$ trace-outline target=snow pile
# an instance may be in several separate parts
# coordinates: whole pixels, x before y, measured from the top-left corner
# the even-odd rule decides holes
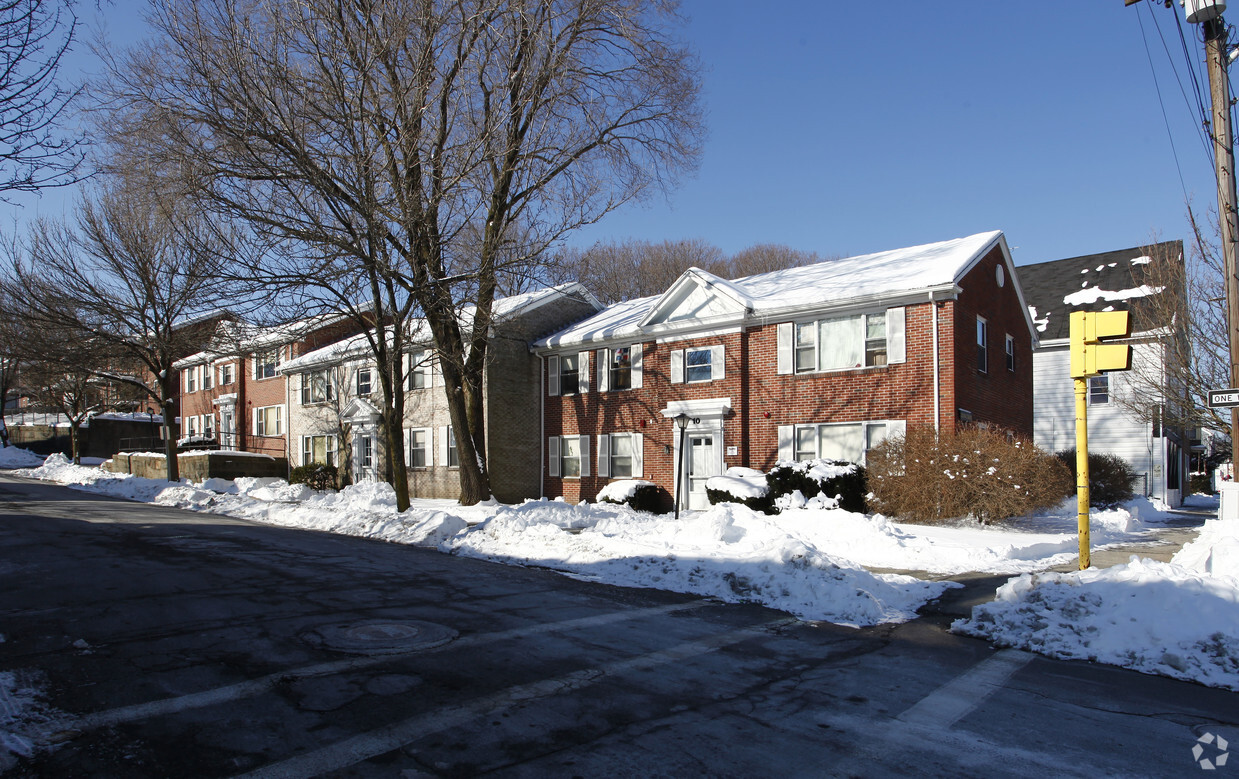
[[[1206,522],[1197,538],[1183,547],[1173,558],[1173,562],[1189,570],[1219,577],[1229,577],[1239,581],[1239,522],[1232,520],[1213,519]]]
[[[44,457],[24,449],[14,446],[0,448],[0,469],[31,468],[40,466],[44,461]]]
[[[569,511],[583,509],[557,501],[530,501],[521,506],[501,508],[491,519],[443,544],[440,548],[460,555],[553,568],[585,578],[625,586],[661,588],[716,597],[731,602],[757,602],[781,609],[807,620],[823,620],[850,625],[868,625],[909,620],[919,607],[953,585],[891,574],[872,574],[845,558],[830,554],[786,533],[775,519],[734,504],[721,504],[703,512],[683,516],[679,522],[617,506],[607,513],[588,507],[594,522],[574,533],[564,528],[574,523]]]
[[[955,621],[952,631],[989,639],[999,645],[1023,648],[1061,659],[1083,659],[1126,667],[1143,672],[1202,682],[1210,685],[1239,691],[1239,579],[1201,574],[1174,563],[1132,557],[1129,563],[1109,568],[1065,573],[1025,574],[999,587],[995,602],[975,607],[971,618]]]

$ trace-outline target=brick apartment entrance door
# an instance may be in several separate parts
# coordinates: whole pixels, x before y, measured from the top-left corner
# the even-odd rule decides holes
[[[688,433],[688,448],[686,465],[689,488],[689,510],[703,510],[709,508],[709,501],[706,492],[706,482],[711,476],[718,475],[718,458],[715,450],[716,436],[712,433]]]

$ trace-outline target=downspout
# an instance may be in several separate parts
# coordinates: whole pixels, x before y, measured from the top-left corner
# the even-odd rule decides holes
[[[543,354],[540,358],[540,378],[539,385],[540,425],[539,446],[540,454],[539,479],[540,483],[539,495],[545,498],[545,481],[547,461],[545,428],[546,368],[546,358]]]
[[[940,426],[940,365],[938,323],[937,305],[934,299],[934,293],[931,289],[928,294],[931,311],[932,333],[933,369],[933,403],[935,439],[938,435]]]

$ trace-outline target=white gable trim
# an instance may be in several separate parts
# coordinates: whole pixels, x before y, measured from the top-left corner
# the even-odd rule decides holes
[[[734,284],[700,268],[690,267],[663,293],[637,325],[642,328],[662,323],[695,291],[699,291],[705,295],[719,301],[722,307],[742,316],[753,308],[752,303],[742,290]]]

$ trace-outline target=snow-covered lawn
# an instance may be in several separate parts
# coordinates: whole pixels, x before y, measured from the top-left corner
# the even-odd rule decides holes
[[[125,498],[292,527],[348,534],[436,548],[448,553],[557,570],[576,577],[627,586],[652,587],[717,597],[730,602],[759,602],[806,619],[860,626],[903,621],[955,583],[887,572],[882,569],[923,571],[941,578],[971,571],[1013,574],[994,602],[976,609],[971,619],[958,621],[952,629],[1058,657],[1084,658],[1239,690],[1239,529],[1214,520],[1170,564],[1138,559],[1114,568],[1062,574],[1040,572],[1073,561],[1077,550],[1074,500],[1054,511],[988,528],[965,522],[935,528],[834,509],[807,506],[770,517],[730,503],[674,518],[635,512],[618,505],[572,505],[556,499],[465,507],[451,501],[418,501],[405,513],[396,512],[393,490],[383,483],[367,483],[326,494],[271,479],[212,480],[200,485],[167,483],[74,466],[55,454],[41,466],[16,473]],[[1142,499],[1123,508],[1092,513],[1093,548],[1145,541],[1170,515]],[[0,468],[19,455],[0,450]]]

